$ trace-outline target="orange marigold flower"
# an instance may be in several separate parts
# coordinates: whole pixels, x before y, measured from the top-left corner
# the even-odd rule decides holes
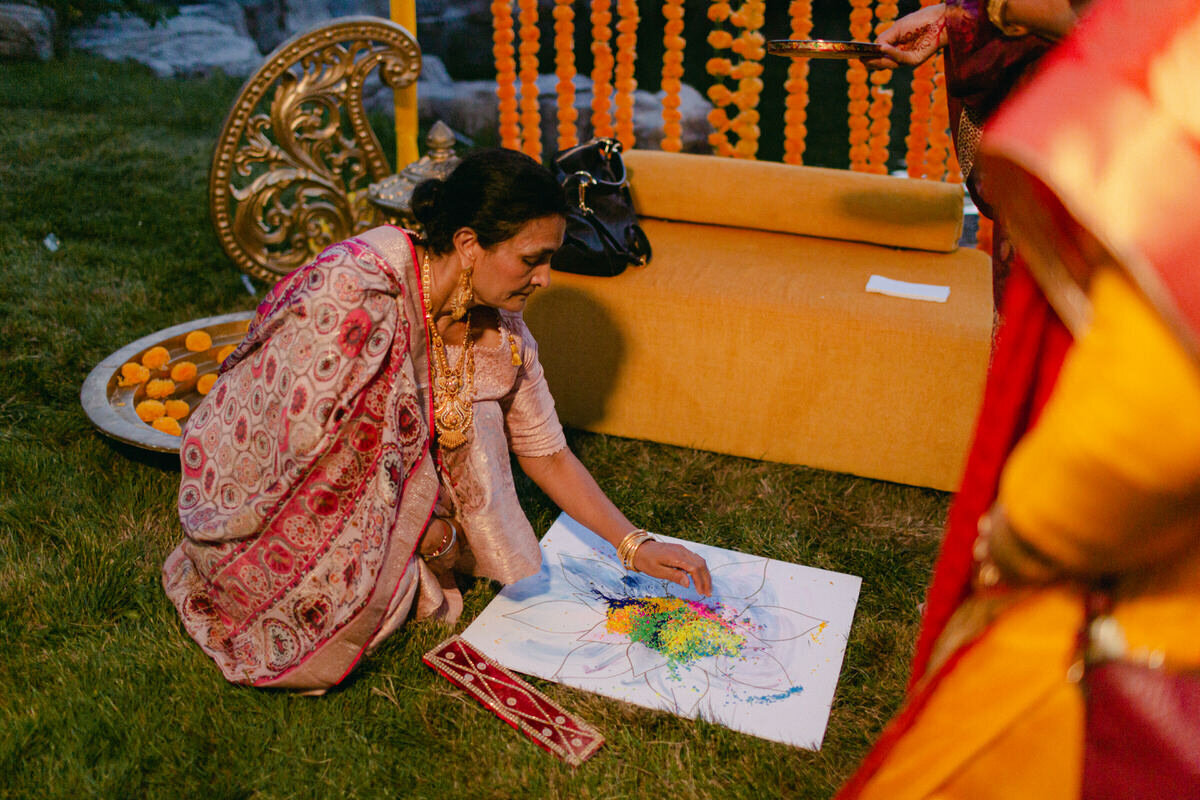
[[[726,58],[711,58],[706,63],[706,70],[711,75],[717,76],[730,74],[733,68],[732,62]]]
[[[119,386],[125,387],[132,386],[142,383],[149,379],[150,373],[149,369],[142,365],[134,362],[130,362],[123,365],[121,369],[121,377],[118,382]]]
[[[739,140],[734,147],[734,151],[737,156],[744,158],[752,158],[757,154],[758,145],[756,137],[747,137]]]
[[[198,379],[196,387],[197,392],[202,395],[208,394],[218,377],[217,373],[208,373],[203,375]]]
[[[722,84],[714,84],[707,89],[707,95],[716,105],[721,106],[727,105],[732,100],[732,93],[729,88]]]
[[[164,402],[165,412],[167,416],[177,420],[186,417],[190,411],[190,406],[186,401],[177,399],[171,399]],[[157,402],[155,401],[144,401],[147,402]]]
[[[170,355],[167,349],[161,346],[155,346],[146,351],[141,360],[142,364],[149,369],[156,369],[165,365],[170,360]]]
[[[170,372],[171,379],[177,382],[185,382],[195,377],[197,373],[196,365],[190,361],[181,361],[173,365]]]
[[[719,49],[723,49],[731,47],[734,41],[733,37],[729,32],[719,29],[714,29],[708,34],[707,41],[713,48]]]
[[[171,395],[175,389],[175,382],[169,379],[155,379],[147,382],[145,390],[147,397],[154,399],[160,399]]]
[[[156,429],[164,433],[175,436],[180,436],[182,432],[181,427],[176,419],[168,416],[164,416],[156,419],[152,422],[152,426]]]
[[[209,349],[212,345],[212,340],[210,335],[204,330],[197,330],[188,334],[185,340],[185,347],[192,352],[199,352]]]
[[[708,10],[708,16],[710,21],[717,22],[723,21],[729,17],[732,12],[730,4],[726,2],[717,2],[710,6]]]
[[[157,400],[144,400],[135,405],[135,413],[143,422],[150,423],[163,416],[166,412],[164,404]]]

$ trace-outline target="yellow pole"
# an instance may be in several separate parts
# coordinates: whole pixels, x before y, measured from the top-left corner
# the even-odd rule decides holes
[[[418,159],[418,121],[417,88],[415,82],[412,86],[394,91],[397,159],[396,164],[397,171]],[[416,38],[417,33],[415,0],[390,0],[390,16],[393,21],[403,26]]]

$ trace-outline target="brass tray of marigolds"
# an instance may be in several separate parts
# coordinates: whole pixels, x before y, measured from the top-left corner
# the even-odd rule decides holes
[[[136,340],[108,356],[90,372],[81,389],[81,402],[89,418],[105,434],[121,442],[157,452],[178,452],[181,446],[181,433],[188,417],[215,382],[220,364],[243,339],[254,312],[247,311],[200,319],[170,327]]]

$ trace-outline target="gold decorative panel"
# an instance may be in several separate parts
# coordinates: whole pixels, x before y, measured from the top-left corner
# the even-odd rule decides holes
[[[383,214],[368,198],[368,187],[392,172],[379,142],[368,122],[361,97],[367,76],[378,67],[383,82],[395,90],[415,83],[421,68],[420,48],[408,30],[388,20],[371,17],[348,17],[296,36],[276,49],[244,85],[223,126],[210,169],[209,190],[212,219],[223,248],[241,270],[270,283],[309,261],[322,248],[381,223]]]

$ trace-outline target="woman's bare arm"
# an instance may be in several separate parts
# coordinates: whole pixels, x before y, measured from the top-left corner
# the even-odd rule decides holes
[[[636,528],[604,493],[591,475],[568,447],[548,456],[534,457],[517,457],[523,471],[567,514],[617,547],[625,536]],[[694,586],[701,595],[709,595],[712,590],[711,577],[704,559],[683,546],[650,540],[637,549],[634,565],[638,570],[654,577],[670,580],[683,586]]]

